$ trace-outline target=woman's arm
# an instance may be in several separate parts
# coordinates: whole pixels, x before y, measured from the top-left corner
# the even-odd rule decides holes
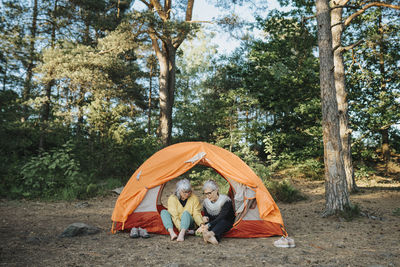
[[[193,218],[195,222],[199,227],[203,222],[201,211],[201,205],[199,200],[197,196],[193,195],[190,197],[193,198]]]
[[[215,219],[209,222],[209,229],[214,227],[218,222],[219,221],[223,219],[226,219],[231,211],[233,210],[232,202],[230,201],[226,201],[222,207],[220,212]]]
[[[174,225],[180,230],[180,226],[181,222],[180,218],[179,213],[178,207],[179,201],[175,195],[171,195],[168,199],[168,211],[171,215],[172,220]]]

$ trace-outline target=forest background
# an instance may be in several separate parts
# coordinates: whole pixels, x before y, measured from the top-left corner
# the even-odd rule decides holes
[[[156,1],[142,1],[144,8],[136,10],[135,1],[54,0],[6,1],[1,2],[0,41],[0,196],[9,198],[82,199],[98,195],[125,184],[134,170],[156,151],[169,144],[187,141],[203,141],[215,144],[237,154],[261,177],[276,198],[299,197],[289,180],[273,180],[274,175],[286,169],[287,178],[299,176],[314,180],[324,180],[324,158],[322,102],[318,50],[318,31],[314,1],[280,0],[280,4],[291,8],[270,10],[264,0],[250,4],[245,1],[211,1],[220,11],[220,16],[208,21],[191,20],[190,1],[178,1],[161,13]],[[346,1],[347,6],[341,6],[344,27],[341,40],[345,77],[349,140],[354,180],[374,176],[377,164],[384,164],[386,173],[391,165],[399,166],[400,140],[400,34],[400,16],[394,0],[382,5],[371,5],[372,2]],[[229,54],[223,53],[212,40],[222,32],[241,44]],[[186,175],[195,183],[217,176],[212,171],[199,168]],[[254,11],[254,19],[247,21],[239,11],[242,4]]]

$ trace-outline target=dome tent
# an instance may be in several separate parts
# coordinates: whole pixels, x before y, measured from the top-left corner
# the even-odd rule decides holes
[[[259,177],[239,157],[224,149],[214,145],[202,142],[184,142],[169,146],[157,152],[144,162],[133,174],[125,186],[118,198],[111,218],[113,222],[112,231],[125,230],[135,227],[145,228],[149,233],[168,234],[161,221],[160,211],[165,208],[161,202],[161,194],[166,183],[171,180],[180,176],[198,164],[212,168],[224,178],[230,185],[229,195],[233,201],[236,217],[233,228],[224,237],[265,237],[279,235],[285,235],[281,213],[275,202]]]

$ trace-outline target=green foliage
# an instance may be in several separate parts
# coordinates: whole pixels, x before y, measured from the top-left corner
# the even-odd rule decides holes
[[[375,172],[374,168],[369,166],[365,164],[359,164],[357,165],[356,165],[354,169],[355,169],[354,174],[356,179],[366,179],[375,174],[376,170]]]
[[[363,136],[362,142],[370,147],[379,147],[382,142],[382,129],[388,129],[392,132],[398,132],[398,128],[393,126],[399,122],[400,118],[400,101],[399,78],[400,73],[398,65],[400,58],[400,42],[398,16],[398,11],[388,8],[374,8],[366,11],[348,27],[348,34],[344,34],[347,43],[352,43],[358,40],[364,40],[361,44],[354,49],[352,53],[344,53],[348,70],[346,75],[349,92],[349,111],[352,127],[357,135],[357,133]]]
[[[393,210],[392,213],[394,216],[400,216],[400,208],[397,208]]]
[[[71,199],[83,196],[81,191],[85,183],[80,168],[79,162],[77,162],[73,153],[72,154],[73,146],[71,140],[63,145],[61,148],[52,150],[49,152],[42,152],[37,156],[33,156],[21,169],[22,180],[21,187],[23,196],[29,198],[54,198]]]
[[[266,186],[273,197],[276,201],[281,201],[286,203],[290,203],[299,201],[307,199],[305,195],[304,195],[297,189],[289,182],[289,181],[286,180],[282,181],[266,181]]]
[[[187,177],[195,187],[201,187],[205,181],[209,180],[213,180],[217,182],[217,183],[220,187],[220,189],[226,188],[225,184],[227,184],[226,180],[223,178],[216,172],[211,168],[206,167],[197,165],[193,168],[187,173],[185,174]],[[225,190],[221,190],[222,193]],[[228,183],[228,187],[229,189],[229,185]]]
[[[304,175],[306,179],[315,180],[323,180],[324,178],[324,164],[318,160],[314,159],[308,159],[298,165],[298,168],[300,172]]]

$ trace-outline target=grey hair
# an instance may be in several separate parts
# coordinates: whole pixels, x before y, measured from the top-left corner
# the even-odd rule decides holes
[[[212,191],[217,190],[215,191],[219,191],[219,188],[216,182],[212,180],[209,180],[205,182],[203,186],[203,191],[205,191],[207,189],[211,189]]]
[[[180,192],[183,191],[192,191],[192,188],[189,180],[185,178],[177,182],[176,187],[176,191],[175,193],[178,198],[180,198]]]

